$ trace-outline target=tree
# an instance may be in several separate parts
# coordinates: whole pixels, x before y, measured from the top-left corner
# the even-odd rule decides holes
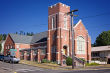
[[[2,34],[0,34],[0,42],[3,38],[2,37]]]
[[[18,34],[18,32],[14,33],[17,34]]]
[[[110,45],[110,31],[105,31],[100,34],[99,35],[96,39],[95,44],[94,42],[94,46],[103,46]]]
[[[22,31],[20,31],[20,35],[23,35],[24,32]]]
[[[1,44],[0,43],[0,53],[2,48]]]
[[[2,40],[5,40],[7,36],[7,34],[3,34],[2,38],[4,39]]]

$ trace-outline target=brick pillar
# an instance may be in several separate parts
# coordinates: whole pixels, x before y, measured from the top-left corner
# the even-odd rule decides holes
[[[90,63],[91,59],[91,38],[89,36],[88,41],[88,60]]]
[[[60,30],[58,28],[57,33],[57,37],[56,46],[57,44],[56,53],[56,60],[59,65],[61,62],[61,41],[60,37],[61,39],[60,34]]]
[[[40,49],[38,49],[38,56],[37,54],[38,58],[38,63],[41,62],[40,54],[40,52],[41,54]]]
[[[18,51],[15,51],[17,59],[18,58],[20,58],[20,55],[19,48],[15,49]]]
[[[65,66],[63,64],[63,49],[61,49],[61,66]]]
[[[33,50],[31,50],[31,61],[33,61]]]
[[[47,58],[50,62],[51,60],[51,49],[50,44],[51,46],[50,39],[50,31],[48,31],[48,35],[47,46]]]
[[[27,60],[27,51],[24,51],[24,60]]]
[[[19,52],[20,59],[22,59],[23,55],[22,57],[22,52]]]

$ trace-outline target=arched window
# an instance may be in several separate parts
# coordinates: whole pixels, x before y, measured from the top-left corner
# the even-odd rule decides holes
[[[77,54],[85,54],[85,47],[86,49],[85,44],[85,40],[82,36],[78,36],[77,39]]]

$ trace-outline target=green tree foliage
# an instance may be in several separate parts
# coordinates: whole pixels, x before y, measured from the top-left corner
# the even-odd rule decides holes
[[[19,31],[21,32],[17,32],[14,34],[24,35],[31,36],[35,34],[33,32],[29,32]]]
[[[110,45],[110,31],[105,31],[100,34],[99,35],[96,39],[95,44],[94,42],[94,46],[103,46]]]
[[[0,51],[1,53],[1,49],[2,47],[0,43],[0,45]]]
[[[3,40],[5,40],[7,35],[8,34],[0,34],[0,41]]]
[[[5,40],[7,36],[7,34],[3,34],[2,38],[3,36],[3,40]]]
[[[0,34],[0,42],[2,39],[2,34]]]

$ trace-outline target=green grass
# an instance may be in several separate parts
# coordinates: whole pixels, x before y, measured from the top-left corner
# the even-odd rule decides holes
[[[86,66],[96,66],[101,64],[95,63],[86,63]]]

